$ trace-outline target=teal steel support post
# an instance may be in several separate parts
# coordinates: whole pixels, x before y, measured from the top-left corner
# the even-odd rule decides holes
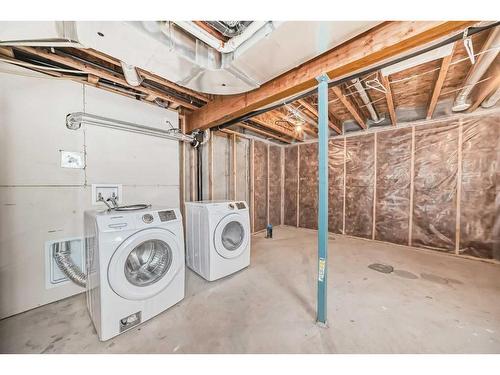
[[[318,82],[318,126],[319,130],[318,141],[319,174],[318,215],[318,284],[317,307],[317,322],[322,325],[327,325],[327,264],[328,242],[328,139],[329,135],[328,124],[328,84],[329,78],[326,74],[317,78]]]

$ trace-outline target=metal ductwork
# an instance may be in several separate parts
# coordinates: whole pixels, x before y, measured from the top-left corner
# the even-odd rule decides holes
[[[490,108],[496,105],[500,98],[500,89],[497,89],[496,91],[482,102],[481,105],[484,108]]]
[[[119,21],[25,22],[1,21],[0,26],[0,45],[26,45],[31,46],[91,48],[111,56],[123,62],[128,71],[130,82],[137,82],[133,68],[138,67],[195,91],[212,94],[226,95],[243,93],[257,88],[262,84],[373,27],[381,22],[351,21],[294,22],[258,21],[213,21],[205,23],[216,29],[224,26],[230,40],[222,41],[195,22],[185,21],[168,22],[160,21],[127,22]],[[290,40],[291,33],[295,37]]]
[[[480,55],[475,64],[475,66],[471,71],[465,80],[464,86],[455,99],[452,109],[454,112],[465,111],[471,106],[470,99],[470,95],[475,86],[496,58],[499,52],[498,48],[500,47],[500,28],[498,27],[493,29],[482,50],[492,49],[491,50]]]
[[[253,21],[206,21],[205,23],[209,25],[223,35],[231,38],[241,34]]]
[[[71,256],[71,251],[68,245],[68,242],[58,242],[53,244],[53,256],[56,263],[60,269],[68,278],[79,286],[86,287],[87,279],[86,275],[82,272],[80,268],[72,261]]]
[[[380,118],[377,113],[361,81],[357,78],[351,81],[356,90],[368,111],[372,120],[374,123],[378,123],[384,120],[384,118]]]

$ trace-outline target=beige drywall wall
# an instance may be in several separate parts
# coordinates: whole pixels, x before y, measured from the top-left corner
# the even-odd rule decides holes
[[[179,207],[179,142],[85,125],[79,130],[68,130],[64,124],[67,113],[80,111],[121,120],[163,128],[167,120],[178,127],[178,113],[73,82],[0,73],[0,319],[83,291],[83,289],[70,283],[51,289],[45,288],[45,241],[83,236],[83,210],[95,208],[91,203],[91,183],[115,183],[123,185],[123,203],[146,203],[175,207]],[[60,168],[60,150],[86,152],[86,169]],[[22,74],[34,74],[21,69]]]

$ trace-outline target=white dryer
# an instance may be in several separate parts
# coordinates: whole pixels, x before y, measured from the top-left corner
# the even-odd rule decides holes
[[[184,298],[185,270],[184,244],[182,218],[179,209],[148,208],[128,211],[85,211],[85,233],[87,268],[87,306],[100,340],[105,341],[159,314]]]
[[[186,214],[186,227],[187,239],[186,244],[187,266],[207,280],[212,281],[232,274],[250,265],[250,243],[251,233],[248,204],[242,201],[198,201],[196,202],[185,202]]]

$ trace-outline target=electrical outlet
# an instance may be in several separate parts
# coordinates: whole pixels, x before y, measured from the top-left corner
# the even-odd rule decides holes
[[[100,195],[104,200],[108,201],[108,199],[114,196],[118,204],[123,201],[122,190],[122,185],[118,184],[92,184],[92,205],[104,205],[104,203],[99,200]],[[110,201],[108,203],[112,205]]]

